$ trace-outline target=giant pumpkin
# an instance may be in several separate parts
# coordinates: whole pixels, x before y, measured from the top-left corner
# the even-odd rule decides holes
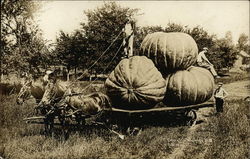
[[[144,56],[134,56],[128,59],[123,59],[116,67],[109,76],[105,82],[106,92],[110,99],[113,107],[130,110],[141,109],[146,109],[154,107],[155,104],[163,100],[165,92],[166,86],[165,80],[157,69],[154,64],[151,60]]]
[[[185,33],[175,32],[170,33],[158,32],[154,32],[156,33],[149,34],[145,37],[141,45],[141,50],[139,54],[139,55],[143,55],[148,57],[149,58],[154,62],[156,66],[164,75],[179,69],[187,69],[187,68],[195,63],[198,53],[198,48],[196,43],[193,38],[189,35]]]
[[[213,94],[214,84],[214,79],[211,73],[206,69],[200,67],[196,67],[192,66],[186,70],[181,70],[167,76],[166,81],[167,88],[164,100],[164,103],[169,106],[181,106],[195,104],[203,103],[204,102],[211,98]]]

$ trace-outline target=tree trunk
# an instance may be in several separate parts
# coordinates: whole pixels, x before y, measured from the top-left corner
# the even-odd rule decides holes
[[[67,76],[67,81],[69,81],[70,75],[69,76],[70,69],[71,68],[67,67],[67,73],[68,71]]]
[[[3,79],[3,75],[2,66],[2,59],[0,59],[0,83]],[[1,56],[1,58],[2,58],[2,57]]]
[[[69,72],[67,74],[67,81],[69,81],[70,77]]]
[[[0,82],[4,81],[3,80],[3,76],[4,78],[2,70],[1,73]]]

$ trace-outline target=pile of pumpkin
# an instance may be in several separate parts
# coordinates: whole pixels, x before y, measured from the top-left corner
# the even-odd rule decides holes
[[[105,83],[105,86],[107,94],[111,100],[113,107],[130,110],[141,109],[149,109],[154,107],[157,103],[162,102],[167,106],[182,106],[202,103],[210,99],[213,93],[214,83],[214,79],[210,72],[206,69],[199,67],[192,66],[196,61],[198,54],[198,48],[196,43],[192,37],[184,33],[171,33],[155,32],[157,33],[148,34],[142,42],[141,47],[140,54],[127,59],[122,59],[109,76]]]

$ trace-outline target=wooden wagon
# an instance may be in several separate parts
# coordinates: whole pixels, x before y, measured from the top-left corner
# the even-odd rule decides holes
[[[201,108],[208,107],[213,107],[213,102],[204,102],[206,103],[185,106],[177,107],[158,107],[150,109],[140,110],[127,110],[114,108],[104,109],[96,114],[94,115],[88,115],[84,113],[80,110],[73,110],[70,106],[66,105],[58,106],[57,104],[48,106],[38,107],[35,109],[42,115],[29,117],[24,119],[25,123],[40,124],[44,124],[46,134],[51,135],[53,134],[55,126],[60,126],[63,131],[64,135],[68,136],[68,131],[71,128],[84,129],[91,125],[91,126],[95,125],[102,126],[112,132],[118,135],[123,139],[122,135],[115,130],[118,127],[122,128],[126,133],[133,134],[135,129],[134,129],[146,124],[154,125],[173,124],[180,123],[190,125],[195,124],[197,117],[196,111]]]

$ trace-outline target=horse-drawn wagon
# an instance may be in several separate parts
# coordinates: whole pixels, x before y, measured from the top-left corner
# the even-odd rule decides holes
[[[45,125],[45,132],[51,134],[55,125],[61,125],[64,131],[71,127],[84,127],[87,125],[101,125],[105,127],[109,130],[117,134],[112,128],[112,124],[127,129],[134,127],[140,127],[146,123],[157,124],[166,122],[173,123],[178,122],[182,120],[189,124],[194,123],[197,117],[195,110],[204,107],[213,106],[213,103],[206,102],[213,96],[214,79],[210,72],[204,68],[194,67],[198,53],[198,48],[193,38],[187,34],[181,33],[166,33],[158,32],[148,35],[143,41],[141,47],[141,56],[133,56],[122,59],[110,74],[105,82],[106,95],[100,93],[96,93],[82,97],[82,99],[79,99],[70,93],[65,96],[68,86],[64,91],[61,86],[61,91],[55,91],[56,86],[51,84],[51,91],[47,93],[45,91],[43,96],[49,95],[49,100],[40,102],[40,105],[36,109],[42,116],[26,118],[25,121],[32,123],[41,123]],[[60,101],[51,102],[53,91],[57,94],[61,94],[61,98],[67,101],[59,102]],[[121,47],[120,47],[111,61],[116,57]],[[104,70],[112,63],[110,62]],[[56,79],[51,80],[56,82]]]
[[[72,129],[77,130],[87,129],[89,125],[90,126],[100,126],[118,135],[122,138],[125,137],[117,132],[118,129],[129,134],[133,134],[135,130],[134,128],[141,128],[145,125],[161,125],[166,124],[168,125],[180,123],[184,123],[189,126],[196,123],[197,116],[196,111],[201,108],[214,106],[212,102],[204,102],[206,103],[185,106],[177,107],[162,107],[162,103],[157,104],[160,106],[151,109],[137,110],[129,110],[113,108],[104,108],[95,114],[85,114],[82,110],[74,108],[69,105],[61,105],[57,103],[53,105],[41,106],[35,108],[37,116],[33,116],[25,118],[24,120],[26,123],[37,124],[43,124],[47,135],[52,135],[54,132],[54,128],[59,126],[61,129],[64,135],[68,136],[68,131]]]

